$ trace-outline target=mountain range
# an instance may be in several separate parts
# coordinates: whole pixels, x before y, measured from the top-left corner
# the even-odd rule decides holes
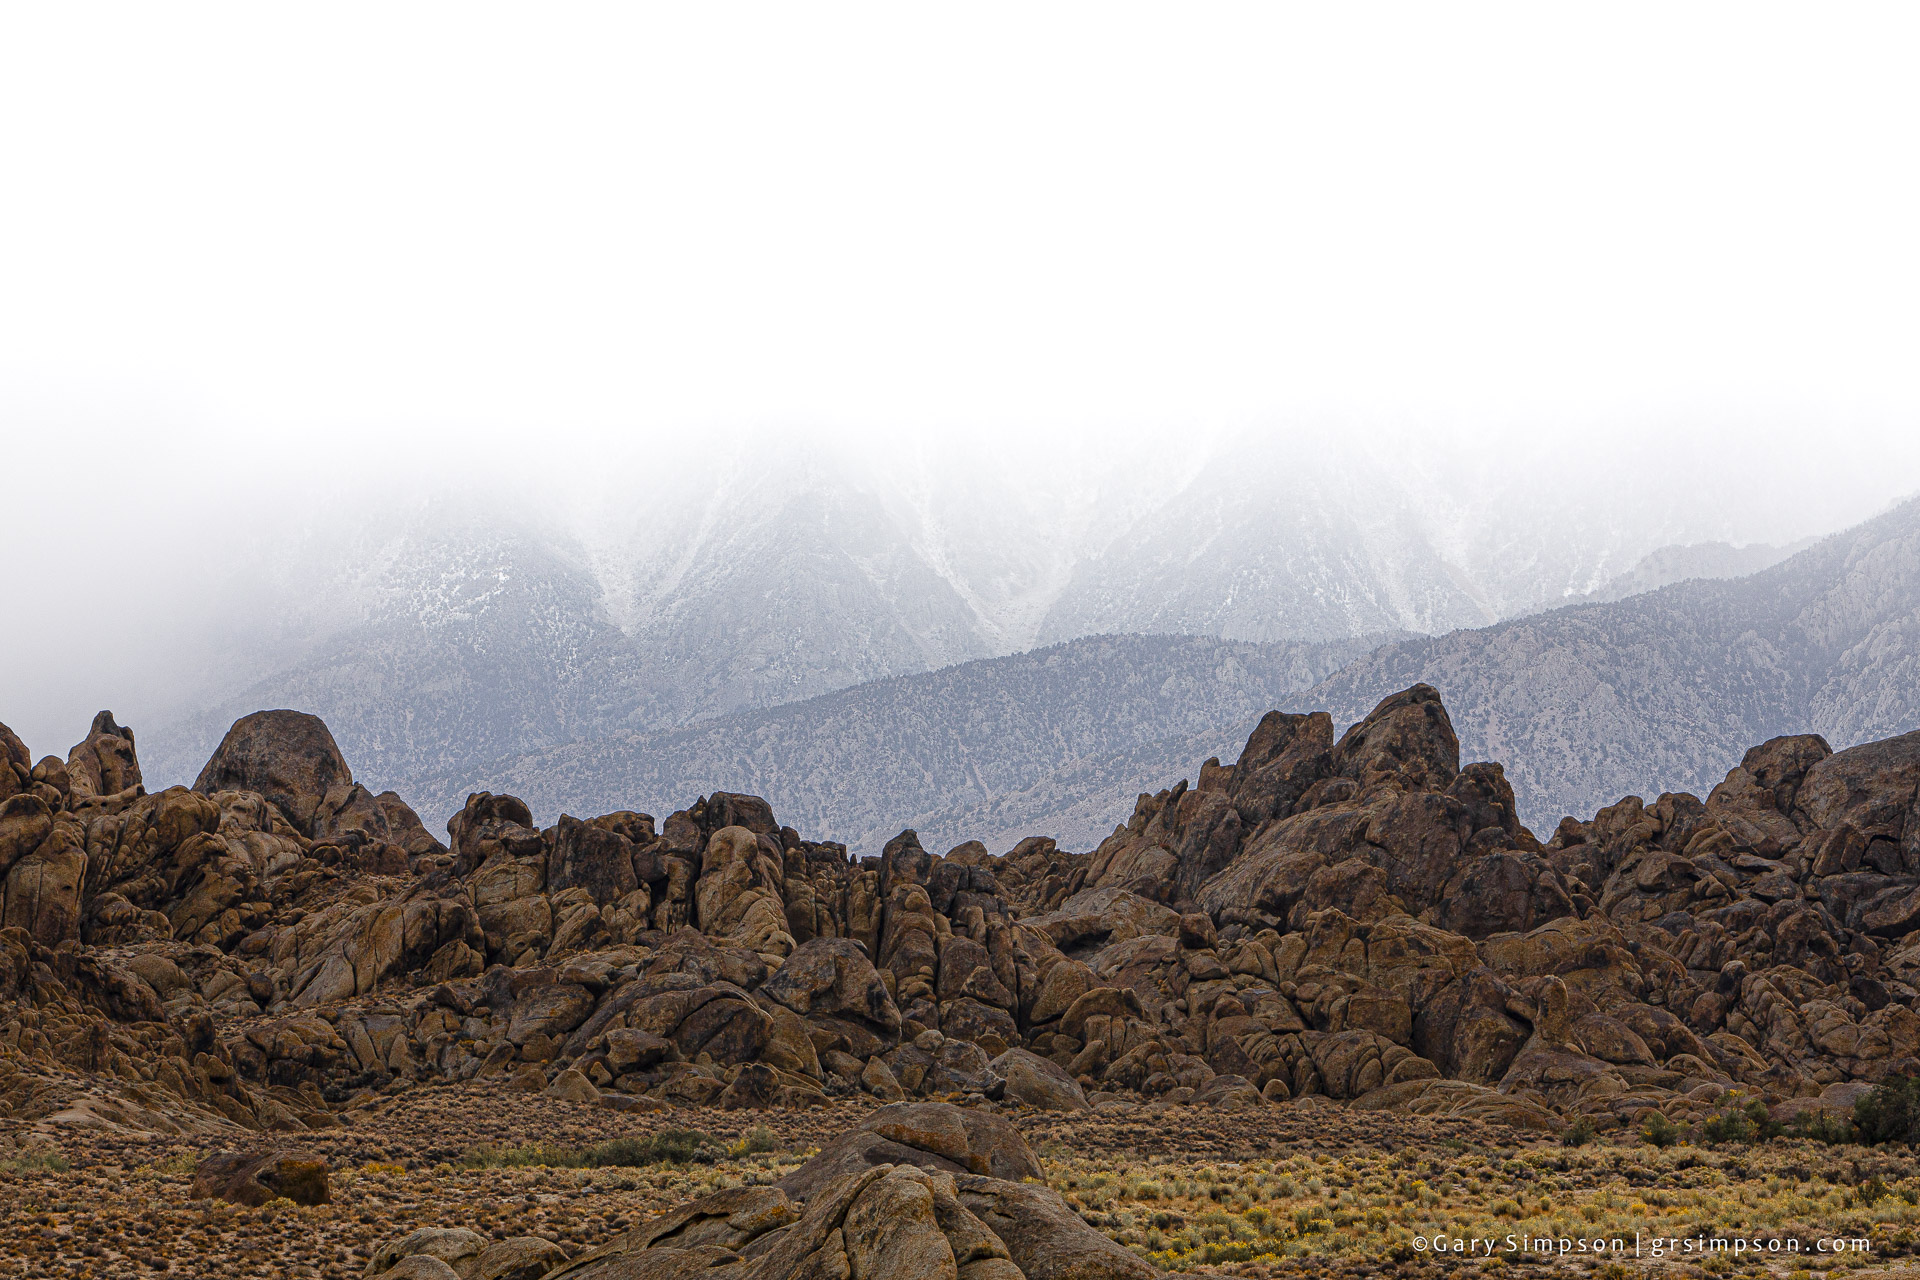
[[[996,850],[1038,833],[1077,849],[1097,845],[1137,795],[1196,772],[1207,756],[1229,758],[1266,709],[1329,709],[1340,723],[1360,720],[1382,696],[1420,682],[1446,696],[1467,759],[1504,759],[1524,820],[1546,834],[1567,813],[1591,812],[1608,798],[1686,788],[1704,795],[1750,743],[1788,732],[1822,732],[1837,749],[1920,725],[1920,500],[1738,580],[1693,579],[1621,601],[1577,604],[1493,626],[1436,636],[1368,637],[1312,644],[1152,636],[1099,637],[874,683],[766,711],[741,712],[686,729],[599,737],[411,783],[426,812],[454,811],[472,789],[512,792],[547,817],[625,805],[665,809],[712,790],[751,790],[830,837],[866,852],[908,826],[932,849],[978,838]]]
[[[1528,522],[1516,478],[1380,454],[1301,451],[1271,457],[1194,447],[1114,457],[1097,474],[1053,465],[970,467],[935,457],[883,464],[798,451],[738,449],[640,475],[610,463],[592,485],[565,495],[444,486],[433,496],[332,507],[259,542],[250,573],[204,573],[195,598],[199,631],[169,672],[124,683],[174,696],[121,712],[148,725],[148,773],[158,781],[188,781],[231,722],[264,705],[307,709],[325,718],[370,779],[398,790],[481,773],[496,761],[624,735],[664,733],[804,702],[838,691],[1100,635],[1176,634],[1261,643],[1319,643],[1480,627],[1625,583],[1638,590],[1681,572],[1739,572],[1780,549],[1727,541],[1765,525],[1726,501],[1670,502],[1659,486],[1569,492],[1553,522]],[[1047,767],[1075,769],[1075,795],[1094,777],[1078,754]],[[1114,751],[1138,752],[1149,739],[1117,726]],[[1219,723],[1223,743],[1242,731],[1242,706]]]
[[[1070,804],[1091,805],[1089,822],[1066,832],[1075,845],[1098,839],[1140,791],[1164,784],[1162,762],[1203,742],[1230,751],[1266,710],[1373,648],[1384,636],[1322,643],[1228,641],[1210,637],[1116,636],[1095,637],[867,684],[769,710],[742,712],[677,730],[615,734],[412,781],[410,790],[425,813],[454,812],[475,789],[512,793],[542,816],[636,807],[664,813],[698,795],[725,790],[759,794],[812,829],[861,851],[875,850],[904,827],[916,827],[927,846],[944,848],[970,838],[1007,845],[1051,822]]]
[[[1690,790],[1703,795],[1738,759],[1745,744],[1788,733],[1820,733],[1837,749],[1920,727],[1920,501],[1908,501],[1886,514],[1830,537],[1762,572],[1731,580],[1690,580],[1616,602],[1576,605],[1482,629],[1399,641],[1357,661],[1306,694],[1306,702],[1356,720],[1384,693],[1420,681],[1444,690],[1464,752],[1475,759],[1504,759],[1525,821],[1537,826],[1592,808],[1596,796]]]

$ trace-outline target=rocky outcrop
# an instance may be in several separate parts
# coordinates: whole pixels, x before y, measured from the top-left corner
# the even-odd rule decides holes
[[[1038,1160],[1015,1128],[1004,1119],[985,1111],[936,1103],[901,1103],[875,1110],[861,1125],[827,1144],[816,1155],[777,1185],[798,1200],[812,1199],[819,1190],[850,1174],[884,1164],[906,1164],[955,1175],[970,1173],[1014,1181],[1041,1176]]]
[[[260,711],[238,720],[230,729],[191,787],[195,792],[208,795],[225,791],[254,792],[276,807],[301,835],[313,837],[333,806],[328,803],[329,796],[344,797],[354,786],[349,768],[324,723],[316,716],[289,710]]]
[[[95,718],[85,739],[71,749],[67,762],[68,789],[71,795],[81,798],[112,795],[140,786],[142,782],[132,730],[118,725],[110,711],[102,711]]]
[[[233,724],[193,785],[193,792],[210,796],[225,792],[252,793],[268,803],[299,836],[336,849],[374,871],[393,874],[407,870],[408,858],[442,851],[410,809],[391,792],[376,796],[357,783],[326,725],[316,716],[289,710],[259,711]]]
[[[408,872],[407,854],[384,843],[384,819],[372,827],[377,839],[348,836],[343,821],[365,807],[351,786],[332,788],[337,805],[305,811],[294,787],[275,792],[311,821],[321,840],[304,835],[273,798],[228,787],[251,767],[260,783],[347,775],[322,725],[303,741],[322,757],[317,764],[285,758],[286,735],[239,732],[222,766],[205,771],[210,795],[177,787],[149,796],[141,783],[133,733],[104,711],[64,764],[51,756],[22,776],[26,750],[10,732],[0,732],[9,794],[0,804],[0,952],[7,978],[0,993],[0,1107],[17,1116],[60,1114],[70,1074],[139,1084],[145,1092],[121,1109],[161,1127],[293,1129],[334,1122],[316,1084],[270,1066],[274,1050],[310,1065],[332,1062],[331,1046],[345,1047],[323,1020],[243,1037],[229,1020],[293,1006],[290,998],[308,992],[313,1005],[433,968],[437,954],[450,977],[467,972],[439,954],[449,935],[480,940],[470,907],[419,885],[382,880],[382,872]],[[421,825],[394,797],[387,811]],[[116,947],[114,962],[100,959],[100,947]]]
[[[864,1059],[892,1047],[898,1040],[903,1020],[886,984],[860,944],[846,938],[815,938],[798,946],[769,979],[764,992],[771,999],[807,1020],[817,1040],[831,1041],[825,1049],[842,1051]]]
[[[863,1276],[934,1280],[1147,1280],[1159,1271],[1088,1226],[1054,1191],[987,1178],[955,1175],[908,1165],[882,1165],[834,1180],[802,1204],[775,1188],[743,1188],[711,1194],[629,1231],[624,1239],[549,1273],[548,1280],[615,1280],[619,1277],[699,1276],[715,1280],[773,1280],[790,1277]]]
[[[548,1280],[618,1280],[629,1277],[701,1276],[707,1280],[792,1280],[797,1277],[858,1276],[963,1280],[1150,1280],[1158,1270],[1090,1227],[1056,1192],[1015,1178],[1039,1174],[1031,1152],[1005,1122],[952,1106],[920,1105],[884,1109],[855,1133],[838,1138],[791,1177],[776,1186],[742,1186],[718,1191],[668,1210],[627,1231],[612,1243],[541,1273]],[[366,1269],[369,1277],[484,1276],[505,1275],[491,1259],[511,1244],[523,1253],[556,1245],[530,1238],[493,1244],[463,1228],[420,1228],[379,1248]],[[855,1160],[847,1140],[863,1136],[870,1143]]]
[[[81,751],[28,767],[25,745],[0,731],[0,1047],[17,1066],[5,1105],[23,1116],[58,1113],[60,1073],[129,1072],[178,1101],[174,1123],[291,1131],[330,1123],[333,1106],[397,1080],[507,1078],[562,1105],[792,1107],[862,1092],[888,1103],[902,1134],[863,1127],[808,1176],[819,1182],[887,1165],[1018,1182],[1017,1169],[973,1162],[974,1124],[994,1106],[1066,1111],[1146,1104],[1238,1109],[1308,1099],[1548,1130],[1582,1114],[1604,1128],[1660,1113],[1690,1121],[1735,1087],[1780,1106],[1920,1067],[1920,733],[1837,752],[1808,734],[1755,746],[1708,796],[1628,797],[1541,840],[1526,828],[1501,765],[1460,761],[1451,722],[1434,689],[1416,685],[1338,735],[1326,715],[1268,715],[1236,761],[1137,801],[1132,818],[1089,855],[1030,839],[1000,858],[973,842],[937,856],[906,830],[872,858],[800,837],[756,797],[717,792],[663,819],[624,810],[538,829],[515,797],[476,792],[434,843],[396,797],[361,792],[322,725],[285,711],[238,723],[194,790],[100,789],[137,773],[131,734],[103,714]],[[920,1129],[913,1107],[958,1096],[972,1103],[959,1130]]]

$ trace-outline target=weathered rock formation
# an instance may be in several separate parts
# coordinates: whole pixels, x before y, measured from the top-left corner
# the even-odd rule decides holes
[[[545,1280],[615,1280],[698,1275],[706,1280],[797,1280],[804,1277],[882,1277],[897,1280],[1152,1280],[1158,1270],[1087,1225],[1057,1192],[1019,1178],[1038,1175],[1039,1165],[1017,1132],[998,1118],[945,1104],[920,1104],[882,1109],[858,1129],[836,1140],[777,1186],[740,1186],[695,1199],[629,1230],[618,1240],[544,1273]],[[459,1229],[424,1229],[378,1250],[366,1274],[386,1280],[442,1275],[428,1261],[450,1266],[445,1274],[466,1276],[487,1243],[477,1234]]]
[[[1209,759],[1192,782],[1139,798],[1132,817],[1089,855],[1031,838],[1000,858],[973,842],[935,856],[908,830],[868,858],[801,837],[754,797],[717,792],[664,819],[625,811],[538,828],[516,798],[474,794],[437,844],[396,796],[366,793],[317,719],[268,711],[238,722],[194,788],[144,794],[131,734],[104,713],[67,761],[41,760],[0,728],[0,1107],[32,1117],[117,1107],[172,1124],[287,1129],[328,1124],[364,1090],[407,1079],[492,1077],[613,1108],[798,1106],[847,1093],[1069,1110],[1181,1103],[1238,1109],[1305,1097],[1551,1129],[1582,1113],[1605,1127],[1658,1111],[1691,1120],[1736,1086],[1782,1103],[1920,1068],[1920,733],[1833,753],[1817,736],[1781,737],[1757,747],[1707,796],[1629,797],[1540,841],[1522,825],[1500,765],[1462,762],[1438,692],[1416,685],[1338,735],[1327,715],[1268,715],[1232,766]],[[887,1195],[947,1194],[904,1173]]]

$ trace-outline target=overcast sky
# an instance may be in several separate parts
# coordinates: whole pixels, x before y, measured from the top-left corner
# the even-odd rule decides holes
[[[712,424],[837,429],[1248,421],[1334,406],[1512,421],[1572,410],[1720,412],[1791,407],[1885,425],[1915,409],[1920,287],[1920,78],[1911,74],[1920,20],[1912,6],[961,6],[59,5],[11,6],[0,43],[1,249],[0,360],[16,399],[101,409],[130,428],[298,432],[283,448],[311,452],[317,431],[376,441],[459,432],[675,432]]]
[[[1920,164],[1919,11],[1908,5],[521,5],[62,5],[10,5],[0,19],[0,428],[9,518],[37,589],[142,569],[214,518],[239,541],[318,486],[552,474],[619,449],[656,461],[752,433],[795,433],[868,449],[916,440],[1018,460],[1037,438],[1066,469],[1120,431],[1140,450],[1222,433],[1400,432],[1433,448],[1640,449],[1653,467],[1676,439],[1808,486],[1861,515],[1920,485]]]

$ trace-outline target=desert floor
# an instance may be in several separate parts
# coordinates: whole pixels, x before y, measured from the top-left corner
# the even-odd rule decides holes
[[[1311,1274],[1432,1276],[1461,1269],[1501,1276],[1560,1274],[1714,1276],[1920,1274],[1920,1162],[1909,1152],[1795,1141],[1654,1147],[1632,1134],[1612,1133],[1580,1147],[1462,1124],[1325,1106],[1269,1106],[1238,1112],[1151,1104],[1118,1114],[1010,1113],[1056,1188],[1092,1225],[1172,1272],[1254,1277]],[[280,1200],[255,1210],[190,1197],[193,1167],[217,1145],[203,1138],[12,1125],[0,1132],[0,1276],[359,1277],[376,1246],[417,1226],[466,1226],[498,1238],[534,1234],[577,1254],[650,1215],[714,1189],[778,1179],[872,1108],[870,1100],[776,1113],[693,1109],[665,1116],[625,1114],[507,1090],[498,1082],[415,1087],[346,1113],[339,1128],[275,1138],[327,1159],[332,1203],[301,1208]],[[597,1144],[678,1128],[699,1132],[693,1161],[575,1168]],[[1652,1239],[1726,1239],[1725,1249],[1653,1255]],[[1560,1241],[1618,1241],[1621,1247],[1559,1254]],[[1833,1238],[1869,1240],[1869,1252],[1819,1250]],[[1433,1247],[1434,1239],[1493,1242],[1456,1249]],[[1521,1243],[1555,1241],[1548,1254]]]

